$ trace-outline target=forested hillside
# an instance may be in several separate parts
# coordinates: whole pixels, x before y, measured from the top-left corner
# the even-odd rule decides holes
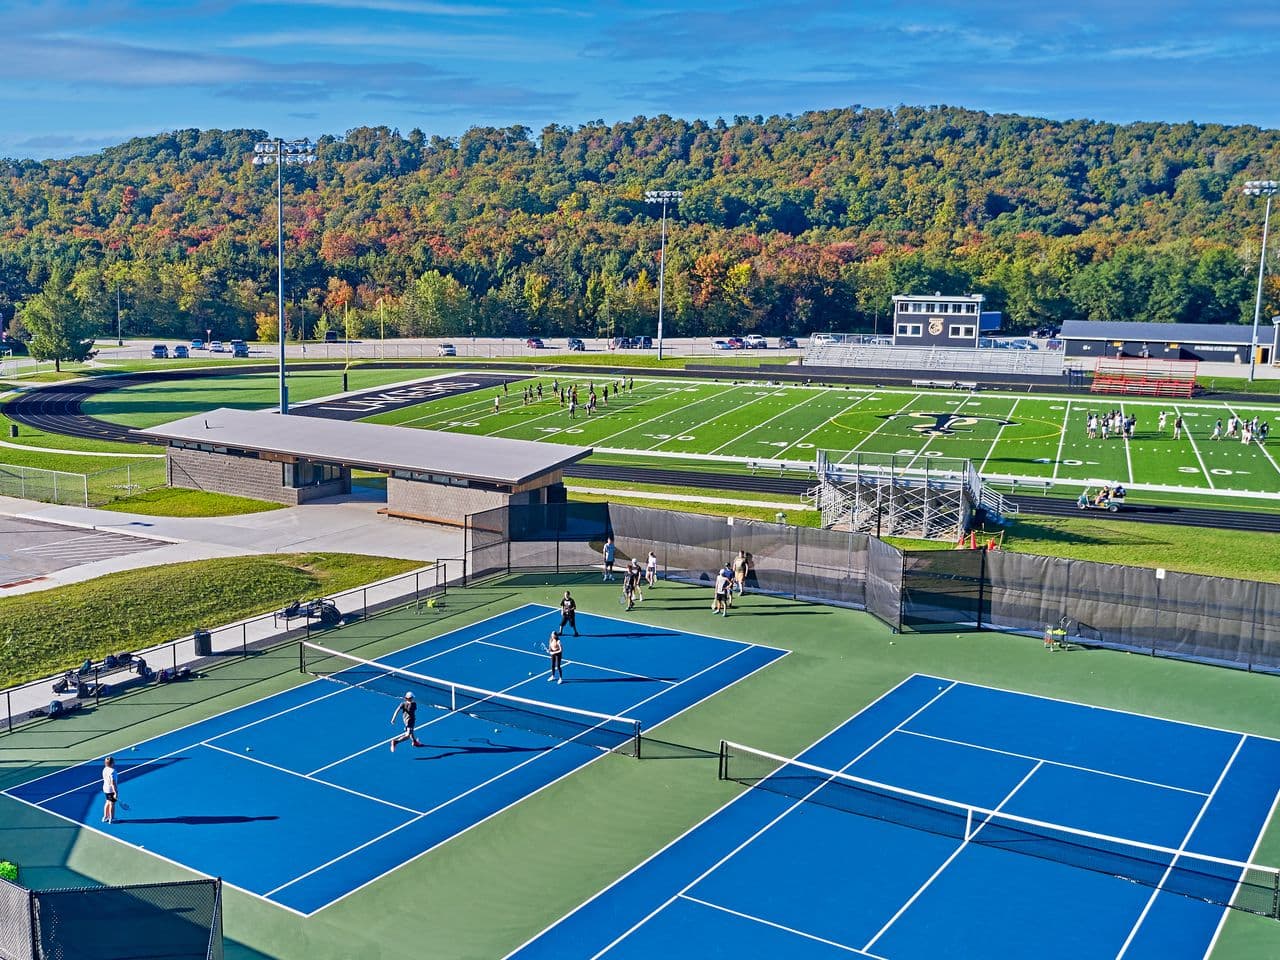
[[[680,189],[685,197],[668,225],[667,330],[678,335],[861,329],[884,324],[892,293],[981,292],[1017,326],[1041,326],[1073,318],[1238,322],[1251,317],[1262,217],[1261,201],[1240,195],[1243,180],[1280,174],[1280,133],[1251,127],[1051,121],[946,108],[891,110],[859,108],[712,123],[660,117],[578,127],[472,129],[455,140],[367,127],[319,140],[318,164],[285,170],[284,194],[291,334],[347,323],[352,332],[384,319],[390,334],[632,333],[650,329],[657,307],[659,221],[642,196],[645,189]],[[55,277],[89,310],[114,324],[116,288],[121,289],[126,333],[273,335],[275,248],[274,170],[251,166],[252,144],[261,131],[184,130],[130,141],[92,156],[45,162],[0,161],[0,316],[6,317]],[[1280,312],[1280,285],[1269,283],[1265,317]]]

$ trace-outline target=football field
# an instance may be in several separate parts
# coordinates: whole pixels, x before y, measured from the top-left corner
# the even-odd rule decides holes
[[[1155,400],[1092,396],[1062,397],[945,391],[644,379],[628,382],[585,377],[543,378],[512,384],[507,392],[485,390],[370,417],[373,422],[593,447],[600,453],[623,454],[651,462],[670,460],[810,465],[819,449],[838,462],[892,454],[903,469],[923,469],[931,458],[969,458],[986,478],[1074,488],[1117,480],[1132,489],[1267,498],[1280,497],[1280,462],[1266,445],[1211,438],[1216,420],[1230,417],[1269,419],[1271,408],[1206,401]],[[1137,418],[1133,438],[1088,439],[1086,416],[1114,410]],[[551,386],[578,385],[580,402],[573,417]],[[593,416],[584,411],[590,383],[600,400]],[[542,385],[542,397],[524,401],[524,386]],[[1187,428],[1175,439],[1173,422],[1180,415]],[[1158,426],[1161,411],[1168,415],[1164,431]],[[607,406],[602,395],[606,384],[610,387]]]

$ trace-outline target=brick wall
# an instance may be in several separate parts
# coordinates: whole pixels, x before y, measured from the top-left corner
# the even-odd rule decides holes
[[[507,505],[515,498],[503,492],[419,482],[392,477],[387,482],[388,511],[460,525],[464,523],[466,515]]]
[[[291,488],[283,486],[283,464],[252,458],[169,447],[167,451],[168,482],[170,486],[217,492],[294,505],[321,498],[350,492],[350,476],[348,471],[343,479],[311,487]]]

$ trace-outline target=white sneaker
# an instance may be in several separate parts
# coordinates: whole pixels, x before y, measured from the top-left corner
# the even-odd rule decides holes
[[[547,679],[548,682],[552,682],[555,679],[554,676],[548,676]]]
[[[559,684],[562,684],[563,682],[563,678],[558,678],[556,682]]]

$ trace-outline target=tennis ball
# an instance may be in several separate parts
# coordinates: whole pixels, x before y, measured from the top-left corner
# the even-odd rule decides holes
[[[494,728],[493,731],[495,733],[500,733],[500,729],[498,728]]]
[[[245,747],[245,752],[247,753],[252,752],[250,747]]]

